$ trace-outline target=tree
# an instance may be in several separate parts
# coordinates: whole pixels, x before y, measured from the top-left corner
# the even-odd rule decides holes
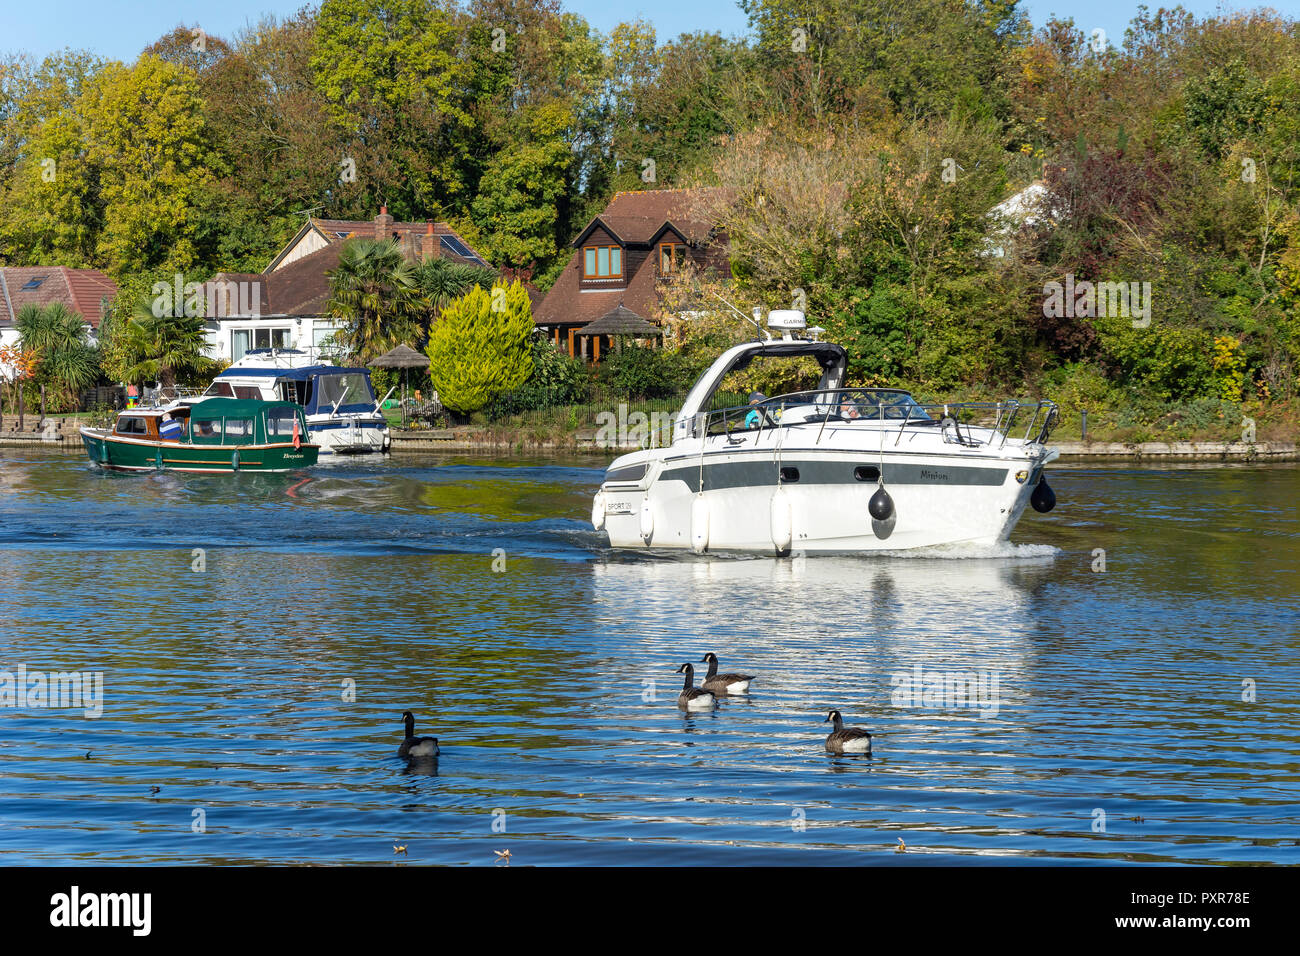
[[[564,104],[552,103],[539,108],[522,120],[517,134],[490,162],[480,184],[480,191],[472,206],[473,217],[480,231],[489,260],[506,267],[553,266],[560,257],[560,248],[564,240],[559,234],[558,211],[567,188],[572,152],[562,136],[572,123],[572,116]]]
[[[187,68],[150,56],[142,56],[133,67],[110,64],[78,99],[77,109],[87,142],[86,161],[94,169],[102,227],[96,246],[97,257],[109,273],[116,276],[145,267],[161,266],[181,270],[195,262],[193,210],[200,190],[211,181],[211,138],[203,114],[197,78]]]
[[[426,260],[415,267],[415,282],[422,296],[427,300],[429,309],[429,324],[436,322],[442,312],[450,302],[461,297],[475,286],[490,288],[496,274],[492,269],[453,261],[439,257]]]
[[[33,304],[23,305],[15,318],[22,348],[34,354],[36,362],[34,382],[52,389],[56,403],[64,407],[74,407],[78,393],[95,383],[99,373],[94,350],[87,342],[87,327],[83,318],[59,303],[43,307]]]
[[[408,218],[451,203],[466,202],[471,194],[465,180],[465,130],[470,120],[462,92],[467,67],[458,54],[452,13],[428,0],[391,0],[379,6],[369,0],[325,0],[318,13],[311,62],[317,88],[324,96],[337,123],[352,133],[358,179],[374,205],[385,200],[397,218]]]
[[[412,263],[404,257],[397,242],[356,238],[343,243],[337,267],[329,272],[331,296],[329,304],[330,315],[347,320],[341,339],[356,361],[365,363],[404,342],[417,342],[422,332],[420,320],[425,309]]]
[[[442,318],[431,330],[426,350],[431,361],[430,374],[443,406],[463,415],[477,411],[499,396],[518,388],[528,380],[534,369],[530,342],[534,329],[530,300],[524,286],[516,280],[507,287],[496,286],[489,292],[477,286],[443,310]]]
[[[188,385],[199,384],[216,373],[217,363],[203,355],[207,344],[202,317],[155,315],[149,299],[141,299],[122,330],[122,346],[127,366],[123,377],[127,382],[140,383],[157,381],[165,391],[179,384]]]

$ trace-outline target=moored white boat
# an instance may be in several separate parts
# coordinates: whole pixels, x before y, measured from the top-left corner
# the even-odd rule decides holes
[[[868,552],[960,544],[992,544],[1006,540],[1027,506],[1050,511],[1055,499],[1042,474],[1057,453],[1046,445],[1058,411],[1049,401],[919,405],[906,390],[882,388],[842,388],[847,356],[840,346],[802,336],[803,314],[786,310],[769,315],[769,327],[784,332],[783,338],[739,344],[723,354],[692,388],[674,422],[671,445],[632,452],[613,461],[593,502],[592,524],[617,548],[758,552]],[[739,407],[710,407],[727,373],[744,368],[759,356],[774,359],[814,358],[823,371],[816,389],[767,398]]]
[[[376,398],[367,369],[323,364],[306,353],[291,349],[252,350],[218,375],[199,400],[214,397],[256,398],[267,400],[288,400],[302,406],[312,442],[319,444],[321,455],[349,455],[387,452],[391,441],[387,420],[380,410],[384,400]]]

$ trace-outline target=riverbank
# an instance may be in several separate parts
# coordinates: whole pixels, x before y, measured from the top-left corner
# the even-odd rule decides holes
[[[541,452],[573,452],[611,455],[635,450],[641,445],[633,442],[618,444],[599,439],[597,429],[580,430],[561,435],[479,427],[407,430],[394,429],[392,433],[392,453],[397,454],[434,451],[533,454]],[[1050,443],[1059,450],[1061,459],[1105,458],[1120,459],[1177,459],[1237,461],[1283,461],[1300,459],[1300,446],[1295,442],[1189,441],[1151,442],[1086,441],[1071,440]],[[0,432],[0,447],[41,447],[81,453],[83,447],[74,418],[48,419],[54,426],[40,431]]]

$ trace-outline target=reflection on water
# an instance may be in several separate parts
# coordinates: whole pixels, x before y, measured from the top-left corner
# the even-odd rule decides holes
[[[71,709],[0,707],[0,861],[11,863],[139,862],[391,862],[394,843],[408,846],[404,861],[490,864],[508,847],[515,863],[561,863],[1294,862],[1300,857],[1297,665],[1300,468],[1054,469],[1057,511],[1023,519],[1013,544],[993,550],[863,558],[611,554],[584,520],[604,463],[414,459],[344,462],[288,476],[99,475],[74,456],[26,454],[0,459],[0,668],[103,671],[104,716],[94,721]],[[899,674],[996,674],[997,713],[955,706],[896,706]],[[757,674],[750,697],[722,699],[716,712],[684,715],[675,705],[679,664],[717,652],[723,669]],[[823,748],[828,707],[875,734],[873,758],[831,757]],[[442,748],[438,761],[408,762],[396,757],[406,708]],[[194,548],[205,549],[206,570],[191,571]],[[1256,700],[1243,703],[1243,681],[1254,681]]]

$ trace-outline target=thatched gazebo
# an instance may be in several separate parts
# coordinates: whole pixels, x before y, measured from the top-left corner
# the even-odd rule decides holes
[[[622,349],[622,340],[626,338],[642,339],[663,337],[662,329],[643,318],[620,303],[617,307],[589,324],[579,331],[577,335],[595,337],[593,360],[598,361],[600,357],[600,336],[609,336],[615,344],[616,349]]]
[[[400,368],[403,372],[403,397],[401,405],[402,409],[403,428],[406,428],[407,402],[407,374],[409,369],[414,368],[427,369],[431,364],[430,358],[404,344],[401,344],[368,364],[373,367]]]

